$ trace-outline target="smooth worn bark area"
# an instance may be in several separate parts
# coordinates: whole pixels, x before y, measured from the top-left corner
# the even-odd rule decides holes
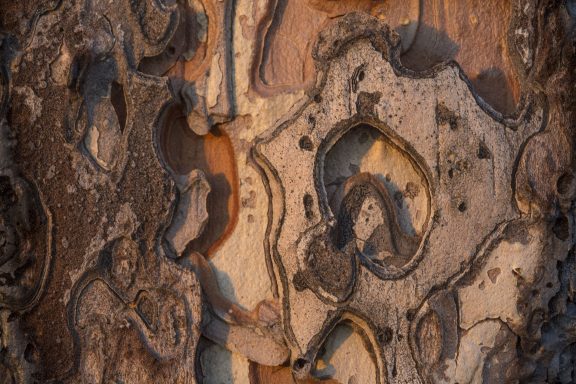
[[[573,1],[533,0],[482,1],[300,0],[55,0],[21,1],[0,0],[0,383],[243,383],[252,384],[345,383],[576,383],[576,258],[575,243],[576,6]]]

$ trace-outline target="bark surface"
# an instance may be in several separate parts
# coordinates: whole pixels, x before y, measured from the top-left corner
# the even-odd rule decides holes
[[[576,383],[576,175],[575,162],[576,100],[576,3],[571,0],[444,1],[298,0],[52,0],[20,1],[0,0],[0,383],[345,383]]]

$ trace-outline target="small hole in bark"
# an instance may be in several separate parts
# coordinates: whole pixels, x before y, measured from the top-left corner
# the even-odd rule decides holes
[[[358,79],[359,81],[363,81],[365,77],[365,73],[364,71],[360,71],[358,75]]]
[[[565,173],[559,177],[557,181],[557,192],[561,195],[565,195],[570,192],[571,188],[574,184],[574,176],[570,173]]]
[[[308,121],[311,125],[315,125],[316,121],[315,117],[313,115],[309,115],[308,120]]]
[[[492,156],[490,151],[486,144],[482,141],[480,141],[478,150],[477,155],[478,158],[481,159],[490,159]]]
[[[321,103],[322,101],[322,96],[320,94],[316,94],[313,99],[315,99],[313,100],[317,103]]]
[[[86,67],[88,62],[88,58],[84,55],[75,56],[70,66],[67,86],[70,89],[79,91],[81,86],[82,81],[81,77],[83,72]]]
[[[553,227],[553,232],[557,238],[558,238],[563,241],[567,240],[569,236],[569,223],[567,217],[563,215],[556,219],[556,220]]]
[[[392,329],[388,327],[384,327],[381,332],[377,335],[379,342],[383,345],[385,345],[391,342],[393,337],[393,333]]]
[[[458,126],[458,118],[456,114],[452,111],[446,107],[445,103],[439,103],[436,107],[436,118],[437,124],[441,125],[448,124],[451,130],[457,130]]]
[[[295,361],[293,368],[296,371],[300,371],[305,368],[308,363],[308,362],[306,359],[300,358]]]
[[[305,215],[307,219],[311,220],[314,216],[313,209],[312,211],[313,203],[313,199],[311,195],[306,193],[303,197],[303,203],[305,211]]]
[[[409,309],[406,313],[406,318],[408,321],[412,321],[414,319],[415,315],[415,311],[411,309]]]
[[[111,84],[111,102],[114,109],[118,118],[118,121],[120,125],[121,131],[125,131],[124,130],[126,123],[127,114],[125,98],[122,85],[115,81]]]
[[[458,210],[461,212],[465,212],[467,210],[467,206],[465,202],[461,202],[458,206]]]
[[[299,292],[303,291],[307,288],[306,282],[304,277],[300,271],[299,271],[294,275],[293,280],[293,284],[295,289]]]
[[[305,135],[301,137],[299,141],[299,147],[304,150],[308,151],[312,151],[314,147],[312,142],[309,136]]]

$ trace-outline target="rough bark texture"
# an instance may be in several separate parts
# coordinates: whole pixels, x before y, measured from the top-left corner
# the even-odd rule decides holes
[[[571,0],[454,1],[248,0],[0,0],[0,383],[533,383],[576,383],[576,271],[574,133],[576,129],[576,3]]]

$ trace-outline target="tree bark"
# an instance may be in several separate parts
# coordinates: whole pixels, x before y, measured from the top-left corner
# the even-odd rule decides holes
[[[0,383],[569,383],[576,382],[575,241],[576,2],[548,0],[500,1],[244,0],[39,0],[31,2],[0,0]]]

